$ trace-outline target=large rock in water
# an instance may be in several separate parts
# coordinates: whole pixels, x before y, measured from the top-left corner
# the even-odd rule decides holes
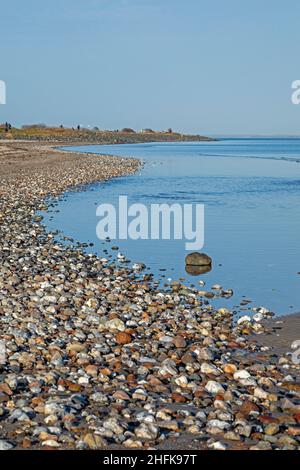
[[[211,266],[212,262],[212,260],[207,254],[203,253],[194,252],[189,254],[188,254],[185,259],[186,265],[189,266]]]

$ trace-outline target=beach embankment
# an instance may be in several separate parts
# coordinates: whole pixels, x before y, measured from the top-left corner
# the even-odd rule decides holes
[[[198,141],[205,142],[214,141],[215,139],[211,137],[204,136],[197,134],[186,134],[178,132],[168,131],[165,132],[151,131],[152,130],[136,132],[129,128],[121,130],[111,131],[105,130],[75,129],[56,127],[30,126],[26,126],[22,128],[12,128],[8,131],[5,131],[5,127],[0,126],[0,140],[13,140],[44,143],[47,142],[70,144],[78,145],[82,143],[97,144],[125,144],[157,142],[163,142]]]
[[[214,308],[209,293],[174,282],[171,288],[163,290],[154,285],[149,274],[139,275],[132,268],[86,252],[80,244],[59,244],[52,233],[47,232],[37,211],[44,210],[66,190],[97,181],[102,181],[137,171],[141,163],[134,159],[64,152],[50,148],[49,142],[0,142],[0,328],[1,354],[0,377],[0,449],[104,449],[111,448],[206,449],[251,449],[255,450],[300,449],[300,395],[299,366],[289,352],[280,355],[273,352],[271,347],[257,341],[260,336],[272,331],[273,326],[263,323],[268,312],[262,312],[254,319],[247,317],[235,322],[231,311],[225,308]]]

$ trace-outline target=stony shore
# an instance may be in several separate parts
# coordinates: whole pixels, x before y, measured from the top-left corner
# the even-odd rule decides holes
[[[141,163],[136,160],[61,152],[51,149],[47,143],[1,142],[0,149],[0,339],[6,347],[0,368],[0,449],[87,449],[125,448],[190,449],[300,449],[300,394],[299,367],[289,354],[278,356],[267,346],[257,340],[273,326],[263,324],[268,312],[260,309],[254,318],[244,318],[235,323],[231,312],[224,308],[214,309],[211,292],[188,288],[177,283],[165,291],[159,290],[147,275],[141,280],[133,269],[84,252],[81,247],[59,245],[52,234],[45,231],[36,213],[67,189],[137,171]],[[216,294],[223,296],[221,287]]]

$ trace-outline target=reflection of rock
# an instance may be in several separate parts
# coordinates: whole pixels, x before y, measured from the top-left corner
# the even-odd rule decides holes
[[[204,253],[193,252],[193,253],[188,254],[185,259],[186,265],[199,266],[209,266],[212,264],[212,260],[209,256]]]
[[[186,265],[185,268],[186,272],[191,275],[196,276],[207,273],[208,272],[212,270],[211,266],[200,266]]]

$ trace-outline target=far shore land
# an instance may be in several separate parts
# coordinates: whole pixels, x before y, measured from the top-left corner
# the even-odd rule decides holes
[[[56,149],[54,145],[102,144],[182,140],[204,140],[199,136],[184,136],[180,134],[148,134],[108,133],[95,140],[84,133],[76,137],[39,133],[21,134],[12,130],[7,139],[0,141],[0,339],[7,347],[0,366],[0,449],[86,449],[143,448],[195,450],[200,449],[251,449],[255,450],[300,449],[300,367],[292,359],[291,342],[300,339],[300,314],[269,320],[267,312],[260,312],[260,318],[235,323],[232,312],[224,308],[215,309],[204,292],[175,283],[167,292],[155,287],[148,273],[141,280],[133,269],[85,253],[81,245],[60,246],[51,233],[47,233],[35,211],[46,209],[65,190],[135,172],[142,164],[136,159],[67,152]]]
[[[116,131],[100,130],[81,128],[47,127],[39,127],[38,125],[30,126],[23,126],[23,128],[7,128],[8,125],[0,125],[0,139],[10,139],[47,142],[63,142],[64,144],[71,143],[87,142],[91,144],[120,144],[145,142],[180,141],[213,141],[216,139],[196,134],[186,134],[174,131],[170,129],[166,131],[154,131],[150,129],[146,129],[138,131],[128,128]]]

